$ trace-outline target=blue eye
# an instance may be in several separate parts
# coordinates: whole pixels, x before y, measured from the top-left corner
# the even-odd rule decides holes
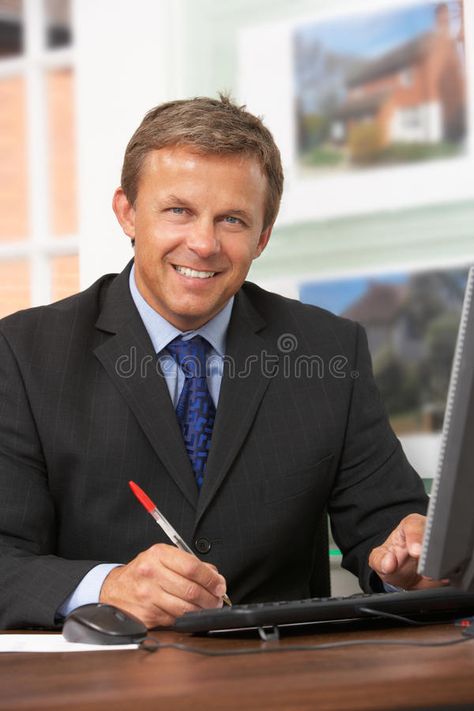
[[[170,208],[172,213],[178,215],[182,215],[184,212],[184,208],[180,207],[172,207],[174,208]]]
[[[239,224],[240,222],[241,221],[237,218],[233,216],[226,216],[225,219],[229,224]]]

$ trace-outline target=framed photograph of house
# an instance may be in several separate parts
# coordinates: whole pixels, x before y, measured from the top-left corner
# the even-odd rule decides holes
[[[338,171],[408,163],[414,161],[451,158],[465,153],[467,132],[467,100],[463,0],[434,3],[425,0],[413,5],[374,10],[351,17],[305,23],[294,32],[294,76],[297,150],[299,163],[306,168]]]
[[[407,455],[417,470],[428,478],[434,477],[451,369],[468,272],[468,266],[391,273],[377,273],[322,280],[306,281],[299,284],[300,301],[320,306],[340,315],[359,322],[365,327],[372,359],[375,378],[389,415],[393,429],[401,439]]]
[[[324,5],[318,14],[267,25],[250,26],[241,32],[239,46],[239,99],[253,111],[263,116],[281,149],[287,183],[278,224],[285,224],[474,199],[474,92],[468,90],[474,74],[474,4],[468,0],[342,0]]]

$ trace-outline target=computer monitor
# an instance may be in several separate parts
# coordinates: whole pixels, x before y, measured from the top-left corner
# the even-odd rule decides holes
[[[438,467],[433,484],[429,506],[426,530],[418,569],[421,574],[437,579],[449,578],[451,584],[467,591],[474,590],[474,266],[469,272],[451,375],[444,420]]]

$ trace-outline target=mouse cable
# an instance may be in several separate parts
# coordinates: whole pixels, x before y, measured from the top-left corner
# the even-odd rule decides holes
[[[367,640],[361,639],[338,642],[322,643],[314,645],[301,645],[269,646],[262,648],[250,648],[215,650],[197,648],[189,645],[178,643],[161,643],[156,637],[149,637],[139,644],[139,648],[149,652],[153,652],[163,649],[176,649],[182,651],[211,657],[244,655],[298,651],[315,651],[357,646],[372,646],[376,645],[391,646],[436,647],[452,646],[473,640],[474,636],[464,635],[451,640],[436,642],[418,642],[410,640],[395,640],[375,639]]]

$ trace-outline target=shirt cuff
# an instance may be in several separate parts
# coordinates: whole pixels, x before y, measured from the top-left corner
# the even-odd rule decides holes
[[[93,567],[82,579],[75,589],[64,601],[58,609],[56,615],[57,619],[65,617],[76,608],[82,605],[99,602],[100,591],[103,583],[110,571],[122,564],[112,564],[104,563]]]

